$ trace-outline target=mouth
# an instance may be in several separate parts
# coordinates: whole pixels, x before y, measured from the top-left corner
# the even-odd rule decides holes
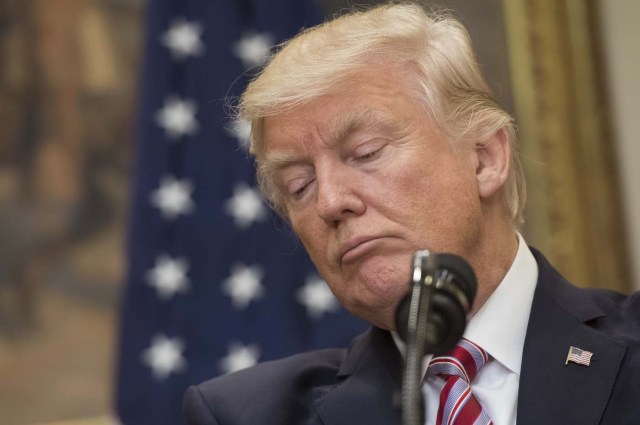
[[[355,238],[351,239],[341,245],[339,255],[340,264],[343,265],[351,263],[357,260],[368,253],[375,245],[376,241],[380,239],[379,237],[365,236]]]

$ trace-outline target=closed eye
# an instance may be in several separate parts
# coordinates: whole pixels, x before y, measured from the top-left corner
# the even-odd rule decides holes
[[[365,162],[373,160],[378,158],[381,154],[384,148],[384,146],[382,146],[374,150],[358,156],[354,158],[356,161]]]
[[[299,200],[304,194],[304,193],[309,186],[316,180],[312,179],[297,189],[290,193],[290,197],[294,200]]]

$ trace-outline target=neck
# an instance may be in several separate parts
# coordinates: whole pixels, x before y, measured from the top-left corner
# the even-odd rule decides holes
[[[502,221],[500,225],[485,229],[484,236],[478,250],[472,261],[472,265],[476,273],[478,284],[478,289],[471,313],[473,315],[480,309],[502,281],[513,263],[518,249],[518,239],[515,231],[510,222]]]

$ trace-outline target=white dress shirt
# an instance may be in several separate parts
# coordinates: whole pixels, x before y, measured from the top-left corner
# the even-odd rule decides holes
[[[463,336],[479,345],[493,358],[482,367],[471,384],[472,392],[489,415],[495,425],[515,425],[519,382],[524,341],[534,292],[538,275],[538,269],[536,261],[521,235],[518,234],[519,245],[517,253],[512,265],[501,283],[478,312],[470,320]],[[426,418],[425,425],[435,425],[439,402],[440,393],[444,385],[444,380],[437,376],[427,376],[424,381],[423,392],[425,399]],[[394,333],[394,339],[404,354],[404,345]],[[425,369],[432,356],[427,356],[424,363]]]

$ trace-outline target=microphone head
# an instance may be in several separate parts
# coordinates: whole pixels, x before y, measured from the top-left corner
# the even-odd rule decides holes
[[[442,253],[437,254],[438,270],[446,271],[450,274],[455,282],[456,287],[463,292],[468,304],[467,312],[471,310],[477,291],[477,281],[475,273],[469,263],[460,256],[449,253]]]
[[[466,315],[470,310],[477,291],[477,284],[475,274],[472,268],[462,257],[453,254],[436,254],[436,279],[431,285],[430,310],[427,316],[425,349],[425,353],[441,354],[450,350],[460,340],[466,326]],[[396,328],[402,339],[406,341],[409,311],[411,302],[411,292],[401,302],[396,311]]]

